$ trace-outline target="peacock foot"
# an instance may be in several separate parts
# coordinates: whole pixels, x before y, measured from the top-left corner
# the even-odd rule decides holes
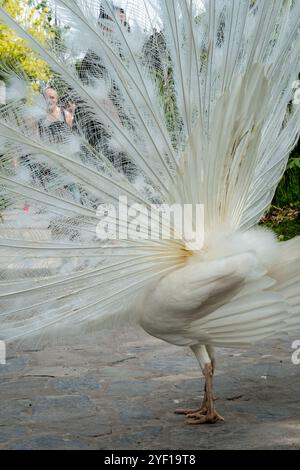
[[[203,415],[207,413],[207,409],[206,405],[205,405],[195,409],[183,408],[182,409],[180,408],[175,410],[174,413],[184,415],[188,417],[193,417],[196,415]]]
[[[207,400],[206,393],[205,394],[201,406],[195,409],[185,408],[180,408],[175,410],[174,412],[175,414],[179,414],[187,416],[188,418],[192,418],[196,417],[196,419],[198,415],[203,415],[207,414],[208,410],[207,403],[206,405]],[[214,401],[218,399],[214,397],[213,399]]]
[[[186,416],[190,419],[187,420],[187,424],[191,425],[202,424],[214,424],[221,421],[224,421],[224,418],[215,411],[209,412],[208,413],[208,409],[204,415],[203,412],[199,413],[193,413]]]

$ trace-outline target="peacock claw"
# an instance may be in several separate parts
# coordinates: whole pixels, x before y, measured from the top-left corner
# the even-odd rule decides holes
[[[191,418],[186,421],[186,423],[190,425],[203,424],[215,424],[215,423],[224,421],[224,418],[215,411],[211,413],[206,412],[206,414],[198,413],[196,413],[191,416],[191,415],[186,417]]]
[[[206,415],[208,411],[207,407],[203,407],[197,411],[190,413],[186,414],[187,419],[188,418],[192,418],[193,419],[198,417],[199,416]]]
[[[203,410],[202,406],[201,408],[192,409],[186,408],[188,409],[182,408],[177,409],[173,412],[176,414],[187,415],[185,416],[192,415],[198,413],[199,413]]]

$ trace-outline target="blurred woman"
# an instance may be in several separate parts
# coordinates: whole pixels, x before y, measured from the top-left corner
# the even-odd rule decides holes
[[[53,87],[49,87],[45,90],[44,94],[47,101],[47,113],[45,117],[39,120],[38,125],[39,133],[42,138],[47,138],[50,142],[55,143],[63,143],[68,137],[71,128],[73,124],[73,119],[71,113],[65,109],[59,106],[59,100],[57,91]]]

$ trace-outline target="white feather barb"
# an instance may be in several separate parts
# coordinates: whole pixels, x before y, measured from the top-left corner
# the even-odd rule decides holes
[[[284,321],[298,322],[298,272],[290,248],[282,248],[282,255],[286,261],[286,274],[278,273],[271,262],[277,255],[274,241],[261,234],[255,235],[249,230],[257,224],[270,203],[300,130],[300,107],[293,99],[293,84],[300,70],[300,2],[284,0],[212,0],[206,3],[195,0],[158,0],[153,2],[129,0],[122,19],[110,1],[102,0],[100,13],[95,0],[54,0],[58,17],[71,28],[66,49],[63,39],[43,44],[33,37],[22,22],[14,20],[1,5],[0,16],[52,69],[60,80],[56,93],[76,107],[71,125],[69,113],[62,112],[58,122],[51,120],[45,91],[25,99],[27,83],[20,76],[12,78],[7,104],[0,109],[0,136],[3,153],[0,164],[0,195],[3,217],[0,227],[0,252],[1,262],[0,299],[2,303],[0,338],[21,338],[52,330],[75,332],[78,326],[120,316],[136,318],[136,314],[129,314],[138,298],[164,285],[169,275],[175,281],[166,287],[161,310],[171,324],[175,321],[167,306],[171,291],[179,294],[174,311],[188,312],[203,305],[211,307],[191,324],[199,337],[217,345],[244,344],[268,335]],[[178,238],[178,224],[159,209],[163,205],[203,204],[205,244],[199,254],[189,248],[186,232]],[[126,208],[138,208],[130,218],[136,237],[102,239],[95,235],[99,217],[97,207],[117,205],[121,197],[127,197]],[[129,224],[122,213],[108,212],[106,234],[114,218],[122,229]],[[195,260],[201,267],[189,284],[187,272]],[[153,232],[149,238],[148,211],[155,222]],[[160,236],[163,229],[170,229],[169,240]],[[249,263],[249,275],[244,272],[243,263]],[[255,288],[259,291],[259,305],[255,299]],[[195,299],[195,287],[203,294]]]

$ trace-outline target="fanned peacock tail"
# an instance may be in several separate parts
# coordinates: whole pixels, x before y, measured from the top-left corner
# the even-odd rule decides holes
[[[60,133],[38,125],[47,112],[44,93],[25,96],[24,77],[13,77],[17,98],[1,108],[0,134],[2,146],[1,169],[1,193],[7,207],[3,214],[4,222],[0,227],[1,243],[1,338],[13,339],[49,331],[73,335],[95,321],[132,316],[134,302],[141,291],[185,264],[192,253],[184,234],[178,238],[174,220],[169,226],[158,210],[162,204],[203,204],[206,238],[220,230],[228,232],[245,231],[256,225],[269,205],[286,166],[288,157],[299,135],[300,107],[293,102],[294,84],[300,69],[300,3],[292,0],[211,0],[203,3],[195,0],[128,1],[125,6],[129,16],[124,25],[110,1],[102,0],[100,11],[98,0],[54,0],[61,20],[70,27],[67,43],[41,44],[1,8],[1,18],[48,63],[57,76],[57,89],[77,105],[73,129]],[[100,240],[95,230],[99,222],[98,207],[104,204],[117,206],[120,196],[126,199],[126,206],[138,207],[138,229],[130,239]],[[151,237],[141,236],[149,233],[148,209],[154,221]],[[169,228],[173,239],[161,239],[160,232]],[[128,223],[120,214],[117,223],[124,228]]]

